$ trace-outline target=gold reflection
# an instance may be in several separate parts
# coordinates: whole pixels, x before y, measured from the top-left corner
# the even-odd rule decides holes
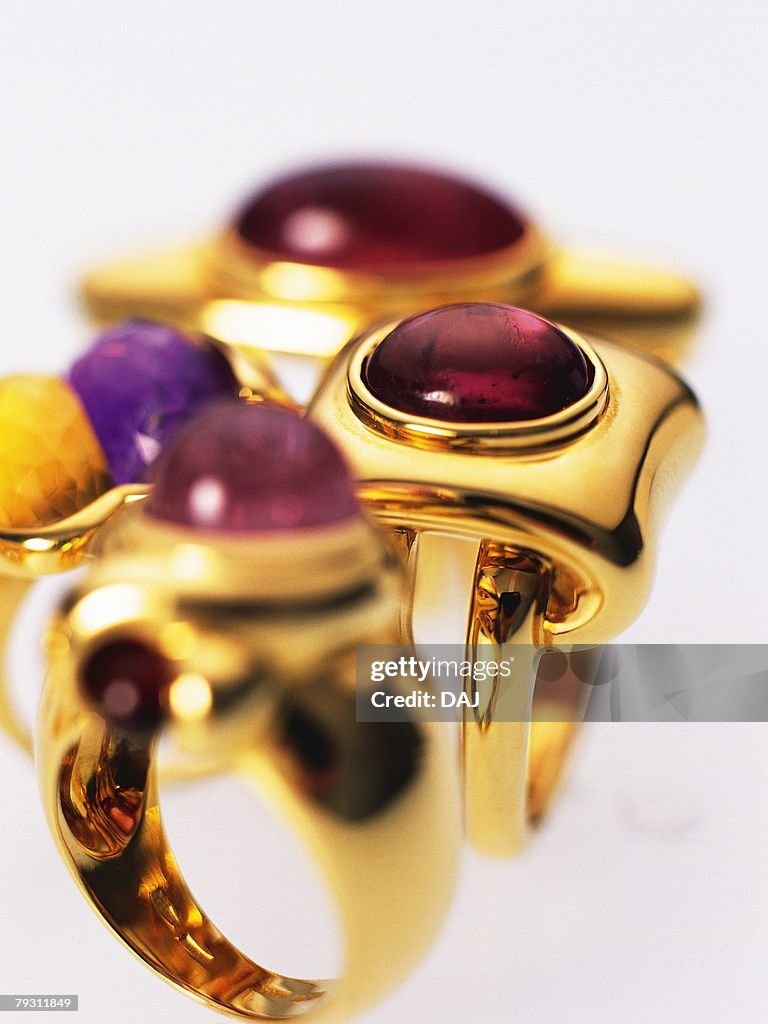
[[[316,310],[269,303],[256,304],[237,300],[221,300],[208,303],[201,317],[201,326],[204,333],[231,345],[241,345],[258,343],[260,347],[277,352],[299,352],[320,357],[332,356],[355,332],[359,317],[351,308],[340,306]]]
[[[211,709],[213,701],[211,688],[208,682],[203,676],[196,673],[186,672],[178,676],[171,686],[169,696],[170,705],[174,715],[186,721],[203,721]]]

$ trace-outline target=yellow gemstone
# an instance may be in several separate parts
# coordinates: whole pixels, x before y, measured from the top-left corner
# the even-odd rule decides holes
[[[112,485],[105,458],[82,405],[67,384],[58,378],[17,374],[0,381],[0,527],[32,527],[52,524],[83,508]]]

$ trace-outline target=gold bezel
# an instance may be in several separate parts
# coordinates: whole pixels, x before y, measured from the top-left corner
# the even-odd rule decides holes
[[[369,429],[390,439],[421,448],[487,453],[513,454],[517,452],[532,452],[566,443],[582,435],[595,424],[607,406],[609,395],[609,382],[605,366],[590,344],[580,334],[561,326],[557,326],[581,351],[593,370],[592,384],[586,394],[572,405],[547,417],[522,421],[453,423],[403,412],[379,400],[371,391],[365,381],[365,365],[372,352],[401,321],[396,321],[372,331],[360,341],[349,363],[347,373],[347,395],[353,411]]]
[[[215,238],[207,253],[210,270],[225,284],[225,290],[236,297],[312,302],[353,302],[397,309],[417,305],[438,304],[440,297],[459,299],[464,296],[482,297],[487,294],[498,298],[500,290],[508,290],[510,296],[522,294],[533,285],[550,252],[550,245],[540,230],[528,221],[521,236],[512,244],[483,256],[445,261],[432,265],[386,270],[362,271],[281,259],[278,254],[249,245],[239,235],[232,224]]]

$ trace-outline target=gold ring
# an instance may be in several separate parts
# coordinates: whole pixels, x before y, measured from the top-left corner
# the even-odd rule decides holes
[[[650,589],[658,524],[667,501],[697,453],[703,432],[697,401],[685,384],[659,361],[608,342],[590,338],[513,307],[488,303],[465,303],[441,308],[375,329],[348,345],[330,367],[309,409],[309,415],[329,432],[346,454],[358,480],[358,495],[376,519],[396,532],[411,566],[412,590],[404,612],[408,618],[414,601],[467,602],[466,642],[476,658],[511,643],[521,645],[516,678],[490,695],[484,707],[467,713],[463,728],[467,831],[477,848],[503,856],[519,850],[530,822],[539,820],[555,787],[562,758],[572,739],[575,710],[566,706],[557,721],[536,721],[535,669],[540,653],[549,644],[600,644],[618,635],[641,611]],[[474,569],[456,596],[429,583],[441,578],[430,556],[429,540],[438,534],[474,543]]]
[[[48,639],[50,673],[44,691],[37,742],[37,760],[47,817],[63,856],[86,896],[113,931],[153,970],[181,990],[214,1008],[242,1019],[282,1019],[308,1012],[317,1020],[344,1020],[379,999],[415,965],[439,927],[452,891],[460,839],[459,788],[454,753],[444,727],[419,723],[373,725],[355,722],[354,655],[356,644],[396,640],[403,568],[381,533],[360,514],[345,465],[322,431],[293,413],[273,405],[216,403],[186,426],[161,457],[150,499],[124,510],[98,537],[98,558],[90,562],[86,579],[66,598]],[[183,756],[212,756],[249,775],[310,844],[337,898],[347,954],[343,978],[334,983],[290,978],[259,965],[233,946],[199,907],[185,884],[163,831],[156,778],[157,742],[162,734]]]
[[[145,498],[154,459],[184,422],[208,401],[220,396],[290,404],[257,354],[187,336],[167,326],[145,322],[121,323],[102,334],[72,366],[64,378],[15,374],[0,381],[0,588],[3,598],[0,619],[0,650],[4,649],[19,606],[36,578],[73,569],[89,558],[99,530],[126,504]],[[31,736],[14,705],[7,679],[0,671],[0,726],[23,748],[31,753]]]
[[[194,243],[92,271],[84,281],[83,296],[92,315],[102,323],[140,315],[171,322],[232,344],[256,345],[267,350],[327,358],[372,322],[388,320],[448,302],[482,300],[522,305],[574,326],[604,334],[675,361],[682,357],[701,303],[694,285],[677,274],[557,246],[520,208],[483,186],[442,171],[405,165],[342,163],[300,170],[265,185],[218,230]]]

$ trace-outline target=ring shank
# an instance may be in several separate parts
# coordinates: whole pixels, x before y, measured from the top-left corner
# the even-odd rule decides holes
[[[287,1019],[312,1010],[313,1020],[344,1020],[382,998],[418,961],[435,935],[450,901],[460,843],[459,789],[448,731],[438,725],[423,726],[421,753],[410,783],[374,815],[353,820],[333,813],[298,788],[279,750],[267,743],[244,754],[236,766],[306,841],[324,869],[338,908],[346,952],[343,979],[331,983],[287,977],[259,965],[235,947],[210,920],[188,890],[163,830],[152,741],[111,732],[97,715],[70,717],[70,728],[61,729],[68,713],[52,678],[45,688],[39,748],[39,761],[47,813],[61,849],[80,886],[107,923],[134,952],[166,980],[214,1009],[244,1019]]]
[[[0,575],[0,652],[4,661],[0,666],[0,728],[28,755],[32,754],[33,745],[31,735],[14,702],[5,664],[11,635],[19,609],[27,596],[34,581],[30,579]]]
[[[524,848],[530,829],[542,820],[559,786],[570,749],[577,735],[583,700],[583,688],[562,683],[551,686],[538,679],[541,648],[546,642],[543,630],[549,584],[548,569],[535,557],[486,540],[481,542],[476,560],[467,632],[467,649],[474,662],[490,655],[495,661],[514,656],[514,675],[493,689],[479,709],[465,709],[462,733],[466,831],[474,847],[490,856],[509,857]]]
[[[184,881],[163,830],[156,786],[152,782],[145,793],[133,795],[143,803],[140,820],[127,845],[116,856],[105,859],[89,858],[86,870],[83,852],[71,830],[71,816],[62,807],[59,828],[72,857],[79,862],[81,884],[110,925],[136,954],[171,982],[216,1009],[255,1019],[291,1017],[324,996],[327,988],[322,983],[289,978],[261,967],[230,943],[199,906]],[[74,779],[71,764],[62,777],[62,801],[71,814],[73,793],[64,794],[64,788],[71,789]],[[124,815],[114,806],[106,811],[117,828],[131,828],[131,814]],[[120,802],[130,801],[130,794],[121,792]],[[81,778],[78,789],[85,784]]]

